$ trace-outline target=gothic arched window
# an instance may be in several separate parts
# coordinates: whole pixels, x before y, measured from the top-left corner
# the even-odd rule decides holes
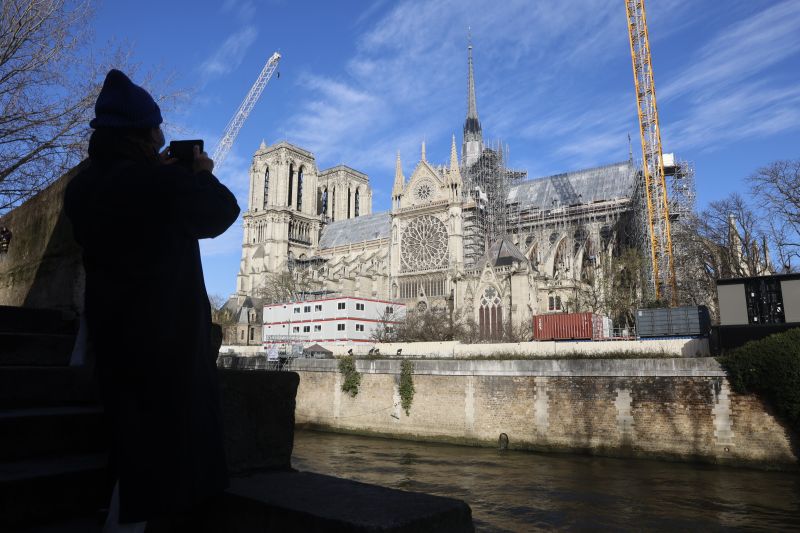
[[[293,176],[294,172],[293,164],[289,165],[288,189],[287,206],[291,207],[292,205],[293,180]]]
[[[355,217],[358,217],[360,213],[360,191],[357,187],[355,194],[354,206],[355,214],[354,212]]]
[[[268,208],[267,207],[267,202],[269,202],[269,166],[264,171],[264,209]]]
[[[303,191],[303,167],[301,166],[298,171],[297,182],[297,198],[296,207],[298,211],[302,211]]]
[[[486,339],[498,339],[502,337],[503,314],[502,309],[502,301],[494,287],[487,287],[481,297],[479,312],[479,326],[481,338]]]
[[[347,219],[351,218],[351,192],[350,188],[348,188],[347,197]]]

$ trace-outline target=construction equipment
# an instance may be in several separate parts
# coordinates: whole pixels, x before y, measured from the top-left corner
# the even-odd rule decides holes
[[[660,131],[656,101],[656,97],[645,11],[644,0],[625,0],[638,112],[643,157],[642,168],[647,209],[647,227],[651,256],[651,277],[656,300],[669,300],[672,306],[677,305],[677,289],[673,256],[669,209]]]
[[[240,130],[276,69],[281,58],[280,53],[275,52],[268,60],[251,89],[226,127],[223,135],[212,156],[217,170],[221,167],[232,146],[234,141]]]

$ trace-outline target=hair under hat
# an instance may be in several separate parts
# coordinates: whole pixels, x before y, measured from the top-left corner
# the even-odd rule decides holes
[[[125,74],[113,68],[107,75],[95,105],[95,118],[88,124],[93,128],[154,128],[163,122],[159,107],[151,96],[146,90],[132,82]]]

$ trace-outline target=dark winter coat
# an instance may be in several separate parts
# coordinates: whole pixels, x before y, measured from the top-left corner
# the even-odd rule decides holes
[[[150,158],[137,157],[134,149],[133,155],[95,160],[68,185],[64,204],[82,250],[86,274],[86,313],[90,343],[95,356],[102,393],[111,428],[113,474],[119,478],[121,522],[138,521],[184,512],[218,494],[227,484],[215,356],[210,350],[210,312],[197,239],[214,237],[225,231],[236,219],[240,211],[233,194],[208,171],[193,173],[177,165],[159,165]]]

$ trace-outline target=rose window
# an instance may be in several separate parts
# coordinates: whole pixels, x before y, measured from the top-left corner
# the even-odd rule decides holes
[[[433,194],[433,188],[431,184],[427,182],[423,182],[415,188],[415,193],[416,199],[422,201],[426,201],[430,200]]]
[[[435,217],[429,215],[425,215],[413,219],[403,231],[402,236],[402,243],[401,266],[403,271],[415,271],[447,268],[448,236],[445,225]]]

